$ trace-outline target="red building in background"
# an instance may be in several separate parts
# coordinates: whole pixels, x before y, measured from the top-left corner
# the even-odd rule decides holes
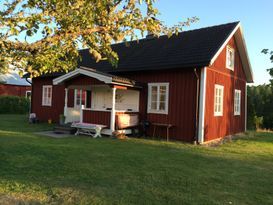
[[[0,96],[11,96],[30,97],[31,95],[31,84],[24,79],[19,76],[17,72],[13,71],[12,72],[5,74],[0,75]]]

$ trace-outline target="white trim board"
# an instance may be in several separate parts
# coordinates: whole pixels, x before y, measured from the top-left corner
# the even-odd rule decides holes
[[[94,78],[107,84],[113,83],[112,82],[112,77],[103,75],[90,70],[88,71],[83,69],[77,68],[77,69],[57,78],[53,80],[53,85],[57,85],[62,83],[64,81],[72,78],[79,75],[83,75]]]
[[[252,68],[250,63],[246,45],[245,40],[243,34],[243,30],[240,22],[238,24],[230,34],[212,58],[209,64],[210,67],[216,60],[220,54],[226,46],[232,37],[235,36],[235,38],[237,45],[240,57],[241,57],[241,59],[248,83],[252,83],[254,81],[253,76]]]
[[[207,72],[207,68],[205,67],[201,69],[200,89],[199,104],[199,115],[198,132],[198,143],[200,144],[204,143],[204,138],[205,126],[204,128],[205,120],[205,112],[206,94],[206,90]]]

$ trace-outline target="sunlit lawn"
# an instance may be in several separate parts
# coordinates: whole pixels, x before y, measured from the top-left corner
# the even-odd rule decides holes
[[[40,136],[33,133],[42,130],[50,129],[51,127],[45,124],[34,125],[28,124],[25,116],[19,115],[0,115],[0,204],[15,204],[19,202],[38,204],[262,204],[273,204],[273,133],[250,133],[245,137],[218,147],[204,147],[176,142],[169,143],[142,139],[116,140],[107,138],[99,139],[93,139],[86,137],[77,137],[57,139]]]

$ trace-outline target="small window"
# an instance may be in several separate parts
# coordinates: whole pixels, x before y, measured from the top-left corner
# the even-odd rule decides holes
[[[231,70],[234,70],[235,58],[235,53],[234,49],[229,46],[227,46],[226,55],[226,67]]]
[[[169,83],[149,83],[148,88],[148,113],[153,113],[168,114],[168,103],[169,87]]]
[[[52,86],[50,85],[47,85],[43,86],[42,101],[42,106],[51,106],[52,104]]]
[[[75,89],[74,107],[80,107],[81,105],[85,105],[86,107],[86,91]]]
[[[236,90],[235,88],[234,99],[234,115],[240,115],[241,105],[241,90]]]
[[[214,102],[214,116],[223,116],[223,104],[224,90],[224,86],[220,85],[215,85]]]
[[[31,91],[26,91],[26,93],[25,97],[29,99],[31,99]]]

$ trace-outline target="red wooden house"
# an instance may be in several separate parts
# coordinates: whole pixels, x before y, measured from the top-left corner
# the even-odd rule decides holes
[[[32,97],[32,112],[36,113],[40,120],[49,120],[58,121],[60,114],[65,114],[66,122],[79,121],[108,125],[108,134],[117,129],[116,116],[120,113],[137,113],[141,120],[147,120],[152,123],[158,123],[172,125],[170,129],[170,138],[175,140],[194,141],[201,143],[245,131],[246,127],[246,83],[253,82],[252,72],[240,23],[236,22],[227,24],[183,32],[169,38],[165,36],[158,38],[150,38],[143,39],[138,42],[132,41],[129,45],[122,43],[114,44],[113,48],[119,55],[118,67],[114,68],[106,61],[95,63],[87,50],[81,50],[82,60],[78,68],[66,74],[59,73],[49,74],[33,79]],[[157,130],[158,134],[165,136],[167,130],[162,128]],[[152,125],[148,131],[152,135]]]
[[[31,97],[31,84],[24,79],[22,79],[16,71],[12,71],[12,72],[5,74],[1,74],[0,77],[0,96],[4,96],[2,95],[9,96],[29,97]]]

